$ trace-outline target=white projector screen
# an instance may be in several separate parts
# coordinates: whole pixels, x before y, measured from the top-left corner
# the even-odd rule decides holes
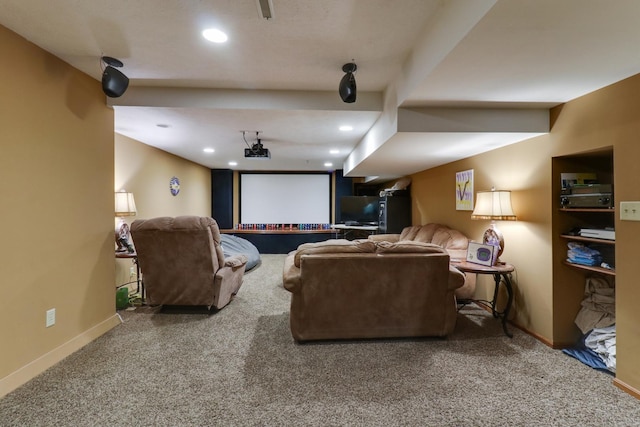
[[[246,224],[330,224],[331,194],[331,185],[330,174],[326,173],[319,174],[287,173],[240,173],[240,223]]]

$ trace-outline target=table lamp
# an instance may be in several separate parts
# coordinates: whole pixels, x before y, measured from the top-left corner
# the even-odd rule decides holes
[[[496,226],[494,221],[501,220],[517,220],[516,216],[512,208],[510,191],[492,189],[491,191],[477,191],[476,204],[471,216],[473,220],[487,219],[491,220],[490,227],[484,232],[483,239],[483,243],[495,246],[497,251],[494,254],[493,266],[499,263],[499,257],[502,253],[504,249],[504,239],[502,234]]]
[[[130,243],[130,236],[129,227],[124,220],[124,216],[135,216],[137,212],[133,194],[123,190],[119,192],[115,192],[115,214],[117,218],[116,222],[115,237],[117,247],[116,252],[122,253],[123,252],[133,253],[134,249]]]

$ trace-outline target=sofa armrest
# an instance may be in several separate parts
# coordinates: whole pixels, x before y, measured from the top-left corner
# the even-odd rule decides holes
[[[458,262],[466,260],[467,253],[466,249],[461,250],[457,249],[453,249],[445,248],[449,254],[450,256],[451,262]]]
[[[285,289],[291,292],[295,292],[299,289],[300,283],[301,272],[300,268],[295,265],[295,251],[292,251],[287,257],[284,262],[283,273],[283,285]]]
[[[457,289],[463,286],[465,282],[465,274],[450,264],[449,268],[449,272],[448,289],[452,291]]]
[[[367,236],[369,237],[367,238],[372,241],[377,242],[384,241],[394,243],[399,241],[400,234],[375,234]]]
[[[246,265],[246,261],[238,266],[225,266],[221,268],[215,273],[214,280],[214,299],[213,306],[219,310],[228,304],[234,295],[236,295],[242,284]]]
[[[238,268],[239,267],[245,266],[248,260],[247,259],[246,255],[242,254],[237,254],[224,259],[224,267]]]

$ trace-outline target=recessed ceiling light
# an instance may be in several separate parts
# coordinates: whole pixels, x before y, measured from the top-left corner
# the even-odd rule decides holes
[[[227,163],[229,164],[227,165],[232,166],[237,166],[237,162],[233,161],[231,161]]]
[[[330,154],[339,154],[339,150],[335,149],[331,149],[333,150],[330,150]]]
[[[326,167],[330,167],[334,165],[330,162],[325,162],[324,165]]]
[[[209,148],[204,148],[203,151],[207,153],[212,153],[216,151],[212,148],[208,147]]]
[[[227,41],[228,37],[225,33],[220,30],[216,29],[207,29],[202,32],[203,37],[209,41],[216,43],[223,43]]]
[[[341,131],[352,131],[353,129],[353,127],[348,125],[343,125],[339,127],[340,132]]]
[[[156,125],[157,127],[162,128],[169,128],[170,126],[171,125],[167,124],[160,123]]]

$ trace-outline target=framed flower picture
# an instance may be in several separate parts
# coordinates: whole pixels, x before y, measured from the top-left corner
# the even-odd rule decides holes
[[[456,210],[473,211],[474,207],[474,169],[468,170],[456,173],[456,181],[455,183],[456,187],[455,191],[456,205]]]

